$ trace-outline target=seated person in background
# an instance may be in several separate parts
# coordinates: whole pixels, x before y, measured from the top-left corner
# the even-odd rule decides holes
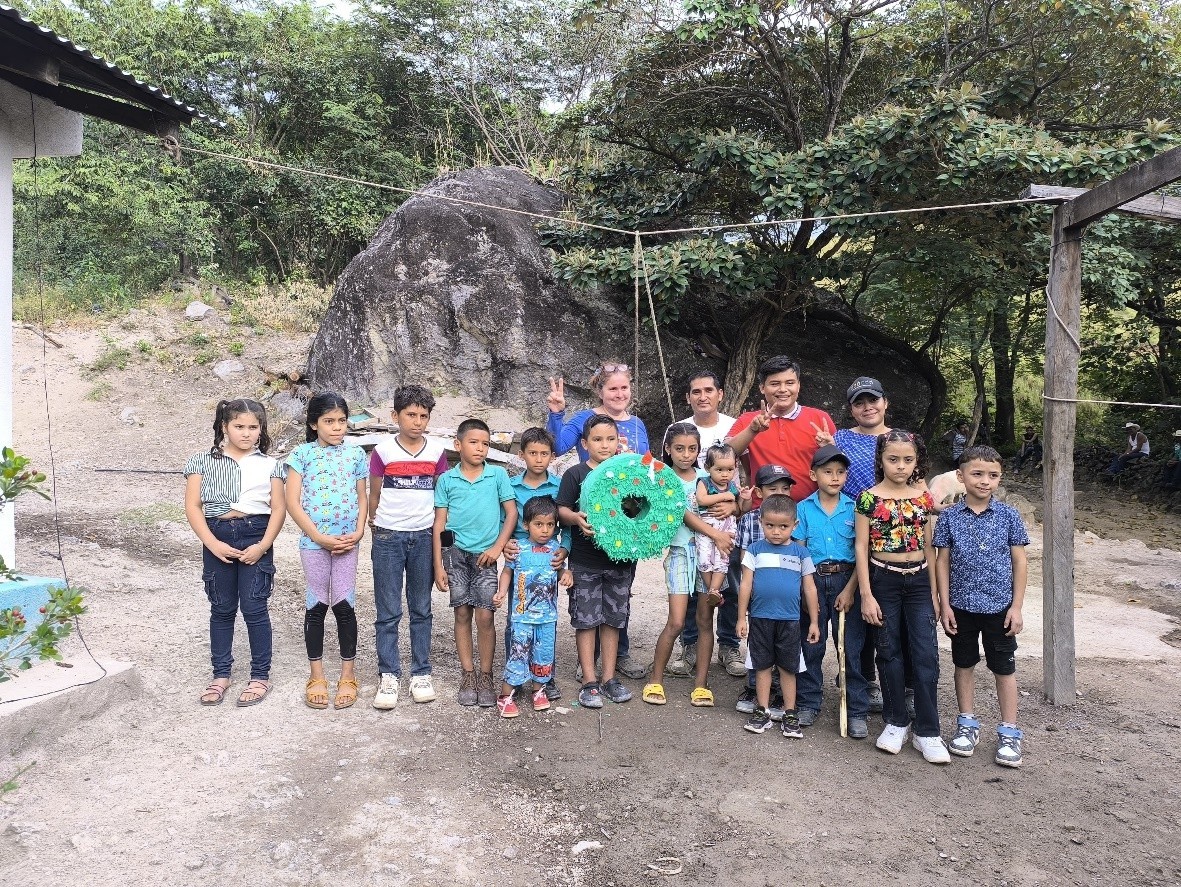
[[[1165,491],[1174,492],[1181,489],[1181,428],[1174,431],[1173,440],[1174,442],[1172,456],[1166,463],[1162,478],[1162,484]]]
[[[1125,431],[1127,435],[1127,446],[1124,452],[1115,457],[1106,470],[1106,474],[1113,475],[1121,473],[1133,462],[1147,458],[1150,454],[1150,443],[1138,424],[1129,421],[1125,426]]]
[[[1017,471],[1021,471],[1026,461],[1031,461],[1036,470],[1041,464],[1043,456],[1043,446],[1039,436],[1032,425],[1026,425],[1017,460]]]

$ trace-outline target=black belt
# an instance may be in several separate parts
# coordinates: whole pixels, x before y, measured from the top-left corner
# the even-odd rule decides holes
[[[877,560],[870,557],[870,563],[888,571],[906,575],[912,575],[927,567],[926,559],[915,562],[891,563]]]
[[[854,568],[853,562],[830,561],[826,561],[815,565],[816,572],[821,575],[830,575],[851,572]]]

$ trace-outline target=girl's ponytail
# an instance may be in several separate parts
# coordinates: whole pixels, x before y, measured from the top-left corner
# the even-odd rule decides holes
[[[220,400],[217,405],[213,422],[213,442],[210,450],[210,454],[215,457],[220,457],[223,455],[222,450],[222,445],[224,441],[224,426],[230,417],[227,414],[228,409],[230,402],[226,400]]]

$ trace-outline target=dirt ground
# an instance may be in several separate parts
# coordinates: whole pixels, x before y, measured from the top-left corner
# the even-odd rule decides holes
[[[46,351],[63,559],[72,580],[88,588],[85,637],[97,655],[136,661],[143,694],[0,762],[0,780],[36,761],[0,803],[0,881],[6,885],[210,885],[223,883],[426,885],[841,884],[857,877],[911,884],[1175,884],[1181,881],[1178,856],[1181,663],[1181,518],[1098,491],[1081,492],[1077,563],[1080,695],[1075,706],[1056,709],[1040,701],[1040,527],[1032,526],[1030,591],[1019,669],[1026,764],[1019,772],[996,767],[988,734],[977,757],[933,768],[908,746],[896,759],[838,735],[831,701],[803,741],[746,734],[732,706],[741,682],[715,671],[716,710],[690,708],[687,680],[669,678],[670,704],[659,710],[636,701],[595,713],[571,706],[573,638],[564,624],[558,638],[563,707],[507,722],[454,704],[458,668],[446,600],[436,594],[432,653],[440,702],[379,713],[368,705],[374,691],[373,608],[368,554],[362,554],[359,590],[361,702],[351,710],[315,712],[303,707],[302,580],[291,522],[276,545],[274,692],[257,708],[201,708],[195,698],[208,677],[207,605],[201,592],[199,548],[183,520],[181,476],[98,472],[97,468],[181,469],[186,455],[208,446],[212,409],[219,396],[263,391],[258,365],[299,367],[308,339],[229,328],[212,331],[194,359],[190,324],[175,311],[134,312],[106,328],[54,330],[64,346]],[[40,338],[17,329],[16,447],[49,468]],[[59,575],[52,505],[26,496],[18,510],[18,553],[23,571]],[[642,565],[632,621],[633,649],[649,656],[666,609],[658,564]],[[212,374],[209,351],[233,347],[248,370],[225,383]],[[945,734],[955,722],[950,660],[944,651],[940,701]],[[996,700],[981,666],[977,709],[988,730],[997,720]],[[1011,482],[1012,498],[1031,518],[1040,495],[1032,481]],[[441,427],[475,406],[450,398],[435,413]],[[127,350],[126,368],[87,369],[114,348]],[[234,696],[244,683],[245,632],[238,628]],[[4,685],[0,699],[17,695],[20,681]],[[500,411],[493,424],[517,421]]]

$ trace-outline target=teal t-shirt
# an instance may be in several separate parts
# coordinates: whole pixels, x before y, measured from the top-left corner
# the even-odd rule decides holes
[[[699,510],[696,503],[696,488],[699,479],[710,476],[704,469],[696,469],[696,476],[689,481],[678,477],[683,486],[686,498],[686,513],[698,514]],[[693,545],[694,532],[682,521],[669,545],[672,546],[688,547]]]
[[[500,534],[505,517],[503,503],[516,498],[507,474],[503,468],[485,464],[483,472],[475,481],[468,480],[461,472],[461,464],[447,471],[435,483],[434,505],[449,509],[445,528],[455,533],[455,546],[472,553],[482,553],[493,545]]]

